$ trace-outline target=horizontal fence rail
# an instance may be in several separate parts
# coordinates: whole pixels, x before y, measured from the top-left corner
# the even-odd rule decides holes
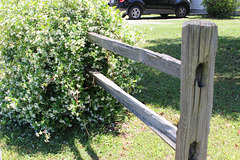
[[[175,77],[180,78],[181,61],[178,60],[168,55],[164,54],[157,53],[150,50],[138,48],[116,40],[100,35],[96,33],[90,32],[87,36],[89,41],[98,45],[108,50],[135,61],[140,62],[148,66],[156,69],[171,75]]]
[[[146,124],[159,136],[174,149],[176,148],[176,135],[177,127],[173,125],[168,121],[162,117],[151,110],[142,103],[132,96],[127,93],[118,86],[113,82],[100,73],[99,72],[89,71],[90,73],[94,78],[96,82],[114,97],[127,108],[141,120]]]

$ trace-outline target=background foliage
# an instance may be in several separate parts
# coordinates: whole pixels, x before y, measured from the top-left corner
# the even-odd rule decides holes
[[[13,121],[21,125],[26,124],[41,134],[43,130],[46,135],[51,131],[62,130],[77,124],[83,128],[90,125],[99,123],[103,124],[116,120],[123,111],[122,107],[107,93],[95,85],[94,80],[88,74],[87,69],[92,68],[99,71],[109,77],[128,92],[132,91],[137,77],[131,76],[132,66],[133,62],[124,58],[113,54],[87,41],[86,36],[87,32],[91,31],[132,44],[136,42],[136,35],[139,32],[132,31],[127,27],[123,27],[123,22],[119,13],[113,9],[109,8],[104,0],[8,0],[1,3],[1,15],[4,19],[1,23],[1,36],[0,54],[3,64],[0,85],[0,118],[2,124]]]
[[[238,6],[239,8],[239,4],[238,0],[203,0],[203,3],[202,1],[203,6],[207,9],[207,14],[208,12],[209,16],[216,18],[224,18],[228,17],[231,13],[232,11],[233,13]]]

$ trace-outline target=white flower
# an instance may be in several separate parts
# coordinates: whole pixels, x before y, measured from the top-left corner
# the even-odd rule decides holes
[[[11,98],[9,97],[5,97],[5,100],[10,101],[11,101]]]

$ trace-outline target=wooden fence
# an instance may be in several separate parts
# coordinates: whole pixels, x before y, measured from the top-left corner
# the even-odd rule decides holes
[[[184,160],[188,159],[195,160],[201,160],[206,159],[207,153],[207,146],[211,114],[212,113],[213,93],[214,77],[215,57],[217,49],[217,43],[218,31],[217,27],[214,23],[207,21],[188,21],[183,23],[182,34],[182,38],[181,61],[178,60],[168,55],[154,52],[149,50],[136,47],[93,33],[88,33],[88,39],[93,43],[118,54],[136,61],[141,62],[146,65],[181,79],[181,92],[180,105],[181,114],[178,128],[162,117],[152,111],[142,103],[124,91],[113,82],[100,73],[99,72],[89,71],[95,78],[96,82],[113,96],[146,124],[168,144],[176,151],[175,155],[175,159],[180,160]]]

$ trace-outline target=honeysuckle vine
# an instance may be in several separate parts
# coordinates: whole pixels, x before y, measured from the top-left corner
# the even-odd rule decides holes
[[[0,48],[0,53],[1,61],[5,63],[1,69],[3,73],[0,83],[0,115],[1,123],[8,123],[12,121],[17,121],[19,125],[29,125],[38,133],[43,133],[49,138],[48,133],[58,130],[63,130],[74,125],[80,126],[84,129],[89,126],[99,123],[103,124],[108,123],[119,118],[123,110],[121,105],[105,91],[96,85],[90,76],[87,71],[89,67],[106,75],[128,92],[135,88],[135,84],[138,77],[131,74],[134,68],[132,61],[109,52],[91,43],[87,40],[86,36],[89,31],[94,32],[123,41],[132,45],[139,40],[139,33],[124,25],[121,15],[118,11],[108,7],[105,0],[20,0],[16,1],[6,0],[1,4],[1,17],[5,17],[1,24],[0,41],[2,41]]]

